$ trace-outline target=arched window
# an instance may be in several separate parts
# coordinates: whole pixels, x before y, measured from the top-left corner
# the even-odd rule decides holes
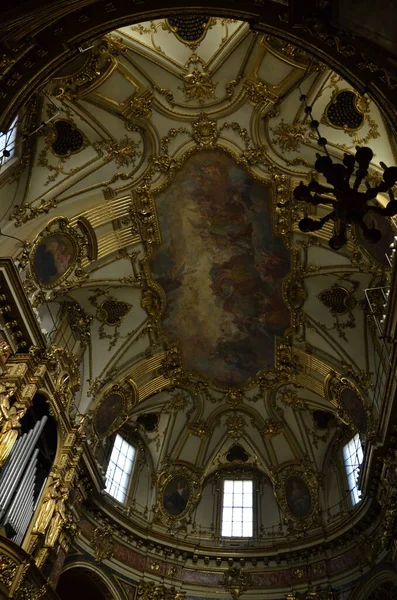
[[[352,504],[355,505],[359,503],[361,499],[361,494],[357,484],[360,468],[363,458],[363,450],[359,434],[357,433],[343,448],[343,456],[346,472],[348,483],[348,487]]]
[[[222,520],[221,533],[222,537],[227,537],[248,538],[253,537],[253,479],[225,479],[223,482]]]
[[[135,447],[130,444],[120,435],[116,433],[106,473],[106,492],[121,503],[125,503],[136,452]]]
[[[15,143],[17,127],[17,117],[13,122],[7,132],[0,132],[0,173],[5,164],[14,156],[15,152]]]

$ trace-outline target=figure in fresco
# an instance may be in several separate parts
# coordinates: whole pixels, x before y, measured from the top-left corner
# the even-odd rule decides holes
[[[311,509],[311,498],[309,490],[305,482],[300,477],[290,477],[286,483],[286,498],[289,507],[294,516],[300,518],[308,516]]]
[[[172,515],[180,515],[185,510],[189,496],[189,487],[186,479],[182,477],[174,477],[167,485],[164,491],[163,502],[165,509]]]
[[[4,465],[7,460],[20,433],[21,426],[20,421],[27,409],[26,405],[16,402],[10,409],[7,415],[4,419],[0,433],[0,469]],[[6,414],[4,411],[3,416]]]
[[[67,270],[73,262],[74,254],[71,242],[67,236],[59,234],[52,234],[43,240],[37,248],[33,259],[34,269],[37,277],[42,285],[48,285],[57,281]]]
[[[281,336],[290,325],[290,316],[282,297],[282,282],[290,267],[289,254],[280,239],[273,237],[269,191],[266,186],[253,181],[226,153],[217,150],[200,152],[189,158],[170,186],[156,198],[163,242],[154,252],[151,267],[154,280],[164,288],[167,300],[163,323],[164,333],[181,344],[185,369],[197,371],[223,385],[233,385],[242,383],[262,369],[274,365],[275,336]]]

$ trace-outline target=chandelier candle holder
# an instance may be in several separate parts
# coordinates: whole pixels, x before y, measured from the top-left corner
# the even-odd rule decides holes
[[[318,145],[323,148],[325,155],[316,154],[315,170],[324,177],[329,186],[320,184],[317,180],[312,180],[307,186],[302,182],[294,189],[293,196],[295,200],[314,206],[321,204],[332,205],[332,211],[320,219],[312,219],[306,215],[299,223],[299,228],[302,232],[309,233],[319,230],[329,221],[334,221],[333,234],[329,241],[330,249],[339,250],[347,243],[347,228],[352,225],[357,225],[362,229],[365,239],[369,242],[375,244],[381,240],[381,232],[373,226],[368,226],[364,221],[364,217],[370,213],[374,213],[389,217],[397,215],[397,201],[394,196],[392,189],[397,181],[397,167],[387,167],[383,162],[379,163],[383,169],[383,181],[372,187],[367,179],[369,166],[373,156],[372,148],[356,146],[356,155],[344,154],[343,164],[333,162],[326,147],[328,141],[319,132],[319,122],[311,117],[312,107],[307,104],[306,96],[302,94],[300,100],[304,102],[306,114],[311,118],[310,126],[316,131],[318,138]],[[387,205],[383,208],[369,202],[376,199],[378,193],[387,193],[390,199]]]

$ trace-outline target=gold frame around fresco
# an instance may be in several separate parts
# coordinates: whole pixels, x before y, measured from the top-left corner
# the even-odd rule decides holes
[[[23,251],[19,258],[22,269],[26,268],[26,276],[24,286],[27,293],[32,293],[39,291],[46,292],[49,297],[54,297],[56,294],[65,293],[88,278],[88,274],[83,267],[83,259],[90,256],[94,259],[96,254],[92,254],[93,242],[96,238],[94,233],[87,230],[87,224],[77,222],[77,226],[72,225],[68,218],[64,217],[56,217],[48,222],[42,231],[37,235],[32,244],[26,243]],[[49,284],[44,284],[37,275],[34,264],[35,253],[39,247],[46,239],[56,235],[63,236],[70,240],[74,250],[74,256],[72,262],[65,271],[56,280]]]
[[[318,475],[306,464],[294,461],[280,465],[278,468],[272,471],[271,475],[274,485],[274,495],[282,511],[284,512],[286,521],[292,531],[299,531],[308,529],[318,523],[319,508],[318,497],[319,482]],[[305,516],[299,517],[294,514],[291,510],[288,503],[286,491],[286,487],[287,481],[294,477],[301,479],[306,485],[310,495],[311,504],[309,513]]]
[[[138,401],[138,393],[135,385],[130,385],[127,389],[119,384],[115,384],[106,389],[106,390],[94,408],[91,412],[92,416],[91,425],[94,433],[100,440],[108,437],[121,428],[122,425],[128,420],[131,411]],[[121,410],[107,431],[102,434],[98,433],[95,424],[96,413],[106,400],[108,398],[113,395],[118,395],[121,397],[122,405]]]
[[[202,481],[201,472],[193,467],[182,462],[173,462],[170,460],[166,460],[157,476],[157,498],[154,512],[157,520],[172,529],[178,530],[185,529],[193,509],[197,504],[201,497]],[[182,477],[188,482],[189,495],[184,509],[180,514],[174,515],[170,514],[164,506],[163,499],[165,490],[170,481],[177,477]]]
[[[227,155],[255,181],[268,187],[271,201],[270,207],[272,224],[275,237],[279,237],[290,254],[290,268],[282,292],[285,304],[290,310],[290,324],[284,333],[284,338],[287,343],[297,323],[299,313],[303,305],[306,295],[304,287],[298,283],[300,279],[299,249],[292,244],[292,233],[294,218],[292,208],[287,208],[290,191],[290,184],[287,174],[273,167],[264,147],[253,147],[251,139],[245,130],[235,123],[224,123],[221,127],[204,113],[200,113],[197,118],[191,125],[191,132],[184,128],[179,130],[170,130],[169,135],[162,138],[162,146],[163,154],[153,157],[151,164],[140,186],[134,190],[131,214],[140,232],[146,253],[140,262],[144,287],[142,307],[146,310],[150,318],[160,331],[159,337],[167,346],[176,343],[164,335],[161,328],[161,321],[166,303],[164,290],[152,278],[149,266],[154,248],[161,244],[161,235],[156,203],[156,197],[169,187],[177,174],[194,154],[204,151],[221,151]],[[230,148],[218,143],[219,136],[224,129],[231,129],[240,137],[245,150],[238,154]],[[185,372],[180,364],[178,379],[193,377],[223,392],[233,389],[229,386],[220,385],[200,372],[194,373]],[[168,150],[169,142],[183,133],[188,134],[191,139],[176,158],[170,156]],[[240,384],[239,389],[249,389],[257,384],[264,372],[269,370],[267,367]],[[269,166],[269,178],[264,177],[255,172],[254,167],[260,164]]]
[[[348,426],[355,432],[368,435],[373,431],[373,416],[369,404],[360,390],[354,383],[347,378],[338,376],[334,371],[331,371],[324,380],[324,393],[325,399],[329,401],[334,408],[337,416],[342,422]],[[353,421],[351,417],[341,403],[341,394],[346,389],[350,389],[356,394],[364,409],[367,422],[367,426],[365,431],[360,431]]]

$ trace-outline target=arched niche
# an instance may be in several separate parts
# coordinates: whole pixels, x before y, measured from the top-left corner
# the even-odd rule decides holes
[[[86,0],[77,0],[72,4],[66,0],[58,0],[56,11],[45,10],[54,6],[52,0],[35,1],[23,5],[19,4],[8,11],[0,27],[4,47],[7,51],[4,59],[6,67],[2,80],[4,92],[0,99],[0,127],[5,131],[30,96],[70,60],[79,56],[84,45],[113,30],[126,25],[186,13],[190,9],[186,0],[147,0],[143,2],[125,2],[121,0],[94,0],[87,5]],[[385,52],[379,52],[378,46],[369,44],[367,39],[338,27],[332,27],[330,16],[319,10],[305,14],[292,15],[284,4],[270,0],[236,0],[231,4],[229,0],[202,1],[190,8],[191,12],[249,21],[255,30],[277,36],[312,53],[314,57],[323,61],[350,83],[361,93],[367,92],[380,107],[388,118],[392,127],[396,127],[394,72]],[[25,35],[30,41],[24,42]]]
[[[78,566],[73,565],[67,568],[61,575],[57,583],[56,591],[61,600],[85,600],[89,599],[102,600],[121,600],[121,594],[112,581],[97,567],[82,564]]]
[[[366,578],[357,585],[349,600],[397,600],[397,573],[391,568],[386,568],[377,568],[369,573]]]

